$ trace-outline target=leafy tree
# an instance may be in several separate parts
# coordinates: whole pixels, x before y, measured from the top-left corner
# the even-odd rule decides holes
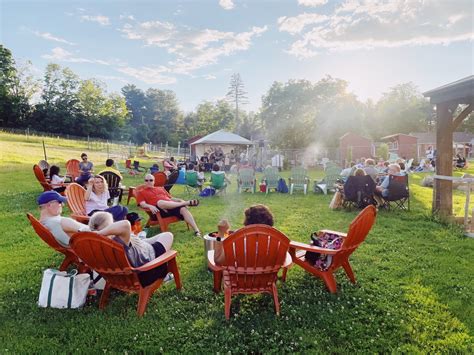
[[[226,97],[229,101],[235,105],[235,121],[239,124],[239,108],[243,105],[248,103],[247,93],[244,89],[244,85],[239,73],[234,73],[231,78],[229,89],[228,93],[227,93]]]
[[[263,124],[260,115],[253,112],[245,113],[244,111],[241,118],[237,124],[236,131],[237,134],[248,139],[251,139],[256,136],[256,134],[263,132]]]

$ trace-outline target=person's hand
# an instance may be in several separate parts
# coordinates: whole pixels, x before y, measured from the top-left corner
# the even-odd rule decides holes
[[[152,213],[155,214],[158,212],[158,208],[156,206],[150,205],[149,208]]]
[[[91,187],[93,186],[94,178],[89,178],[88,182],[88,186],[92,186]]]

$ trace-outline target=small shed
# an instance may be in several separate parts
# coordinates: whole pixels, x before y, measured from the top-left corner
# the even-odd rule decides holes
[[[248,146],[255,144],[247,139],[236,134],[222,130],[219,130],[203,137],[191,143],[190,142],[191,150],[191,154],[198,158],[202,156],[205,152],[211,148],[221,147],[225,155],[233,150],[241,150],[245,149],[246,150]]]
[[[389,153],[393,153],[398,155],[399,157],[409,159],[417,157],[417,137],[405,134],[399,133],[392,135],[386,136],[381,138],[381,142],[382,141],[388,144]]]
[[[458,152],[462,154],[467,157],[470,157],[472,152],[472,145],[474,142],[474,134],[467,132],[453,132],[453,149],[454,149],[459,151],[453,152],[453,155]],[[418,138],[417,147],[417,156],[418,160],[425,157],[427,151],[431,148],[436,150],[436,132],[412,132],[409,134]]]
[[[343,165],[347,164],[349,160],[353,160],[363,158],[369,158],[375,155],[374,152],[373,143],[371,139],[362,136],[351,132],[348,132],[339,138],[339,147],[340,159]]]

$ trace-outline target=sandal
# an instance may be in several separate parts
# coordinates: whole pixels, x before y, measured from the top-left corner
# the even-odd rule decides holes
[[[189,201],[189,206],[194,207],[199,205],[199,200],[195,199]]]

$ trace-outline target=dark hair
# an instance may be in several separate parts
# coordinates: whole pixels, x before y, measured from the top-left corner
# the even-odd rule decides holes
[[[273,220],[273,216],[271,212],[267,206],[260,204],[247,208],[244,212],[245,217],[244,224],[245,226],[253,224],[265,224],[273,227],[274,222]]]
[[[60,168],[58,166],[54,165],[53,164],[50,168],[50,175],[51,177],[55,175],[58,175],[60,170]]]
[[[174,157],[171,157],[169,160],[174,162]]]
[[[112,167],[114,163],[114,160],[112,159],[107,159],[105,164],[106,164],[107,167]]]
[[[82,153],[81,155],[81,159],[84,159],[82,158],[87,157],[87,154],[86,153]]]
[[[212,170],[216,172],[220,170],[219,165],[218,164],[214,164],[212,168]]]
[[[194,164],[193,163],[189,163],[188,170],[194,170]]]
[[[399,164],[401,170],[405,170],[405,164],[406,163],[402,162],[397,163]]]

